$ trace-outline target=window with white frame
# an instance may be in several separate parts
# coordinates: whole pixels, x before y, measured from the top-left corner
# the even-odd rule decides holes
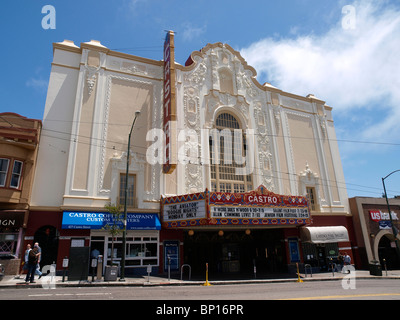
[[[306,191],[308,198],[310,202],[310,207],[312,211],[316,211],[316,197],[315,188],[313,187],[306,187]]]
[[[5,158],[0,158],[0,187],[5,187],[7,178],[7,174],[10,160]]]
[[[20,187],[21,178],[22,174],[23,162],[16,160],[15,159],[14,163],[11,176],[10,187],[13,188],[19,189]]]
[[[128,180],[127,201],[127,206],[130,207],[137,207],[136,190],[136,175],[130,174],[128,176]],[[119,204],[124,205],[125,194],[126,182],[126,174],[120,174],[120,185]]]
[[[140,235],[128,236],[126,239],[126,267],[135,267],[153,265],[158,265],[159,247],[159,241],[157,233],[151,233],[147,235]],[[119,237],[114,240],[114,258],[117,263],[122,258],[123,238]],[[107,259],[111,260],[111,253],[112,241],[111,237],[108,237]]]
[[[5,158],[0,158],[0,187],[7,187],[15,189],[21,189],[21,184],[23,168],[23,163],[22,161]],[[11,173],[10,170],[11,166],[12,168]]]

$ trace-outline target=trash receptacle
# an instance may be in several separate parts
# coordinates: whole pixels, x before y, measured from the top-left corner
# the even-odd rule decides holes
[[[104,280],[107,281],[116,281],[118,276],[118,266],[106,266],[105,269]]]
[[[382,276],[382,269],[380,264],[378,263],[370,263],[369,266],[370,271],[370,275],[378,276]]]

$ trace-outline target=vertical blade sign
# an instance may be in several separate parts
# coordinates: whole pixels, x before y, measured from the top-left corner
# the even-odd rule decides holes
[[[165,147],[164,151],[165,157],[163,167],[163,173],[168,174],[172,173],[177,165],[173,163],[171,156],[173,154],[175,145],[174,142],[175,128],[174,124],[176,120],[175,91],[175,78],[174,55],[174,35],[173,31],[168,31],[164,44],[164,94],[163,117],[163,128],[165,136]]]

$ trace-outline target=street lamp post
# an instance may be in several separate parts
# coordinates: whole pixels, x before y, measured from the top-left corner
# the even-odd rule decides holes
[[[130,149],[131,137],[134,125],[138,116],[140,115],[140,111],[136,111],[135,113],[135,117],[132,124],[130,131],[128,141],[127,155],[126,172],[125,183],[124,210],[124,215],[123,240],[122,253],[121,266],[121,270],[120,281],[125,281],[125,269],[126,247],[126,241],[127,219],[127,203],[128,187],[129,165],[130,153]]]
[[[400,171],[400,169],[398,170],[396,170],[390,173],[382,179],[382,181],[384,192],[385,197],[389,214],[390,223],[391,223],[392,230],[395,240],[396,248],[399,259],[400,257],[400,249],[399,244],[397,238],[397,230],[393,223],[393,221],[390,209],[389,201],[387,195],[385,184],[385,179],[387,178],[394,173]]]

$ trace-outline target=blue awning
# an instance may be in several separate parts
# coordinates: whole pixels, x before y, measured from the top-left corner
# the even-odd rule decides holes
[[[103,229],[108,224],[113,224],[113,216],[107,212],[87,212],[65,211],[63,212],[62,229]],[[127,213],[127,230],[161,230],[161,224],[157,213]],[[116,224],[123,230],[123,222],[120,221]]]

